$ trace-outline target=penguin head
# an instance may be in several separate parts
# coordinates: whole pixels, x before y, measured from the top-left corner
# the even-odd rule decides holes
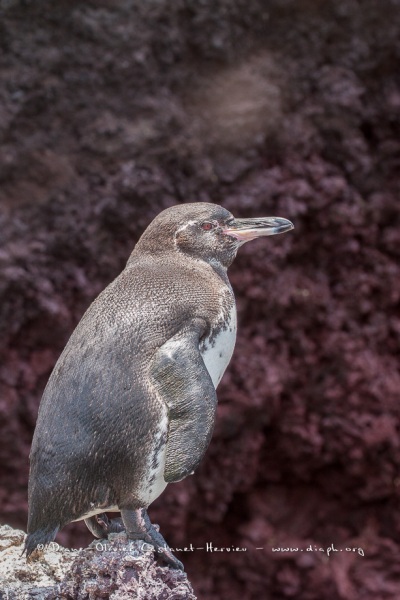
[[[181,252],[193,257],[210,263],[217,262],[226,268],[232,263],[240,246],[246,242],[258,237],[272,235],[293,229],[293,224],[286,219],[276,217],[237,219],[226,209],[216,204],[199,202],[176,205],[161,212],[150,224],[138,242],[135,250],[156,253],[174,250]]]

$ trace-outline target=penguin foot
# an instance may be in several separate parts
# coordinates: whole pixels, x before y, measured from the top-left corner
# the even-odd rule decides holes
[[[165,540],[156,528],[151,522],[146,509],[141,509],[133,510],[121,509],[121,516],[129,539],[141,539],[154,547],[156,553],[157,559],[162,560],[171,567],[175,569],[184,570],[184,566],[172,553]]]
[[[118,533],[126,530],[121,519],[122,518],[109,519],[105,513],[101,513],[85,519],[85,523],[88,528],[95,537],[102,539],[107,538],[108,534],[113,533]]]

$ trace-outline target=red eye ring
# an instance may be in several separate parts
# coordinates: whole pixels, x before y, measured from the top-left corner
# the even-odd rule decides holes
[[[201,226],[203,230],[208,231],[212,230],[215,226],[212,222],[203,222]]]

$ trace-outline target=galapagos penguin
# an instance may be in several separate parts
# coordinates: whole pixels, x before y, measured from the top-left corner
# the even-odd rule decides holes
[[[293,228],[292,222],[282,218],[237,219],[227,210],[215,204],[199,202],[177,205],[162,211],[150,224],[137,243],[123,271],[92,303],[72,334],[51,375],[41,401],[30,457],[28,536],[24,547],[28,558],[39,545],[45,545],[54,539],[59,529],[72,521],[84,520],[95,537],[106,537],[109,532],[125,529],[129,539],[141,539],[153,545],[166,563],[175,568],[183,568],[147,516],[147,508],[163,491],[168,483],[179,481],[196,471],[212,437],[217,401],[215,390],[232,356],[236,334],[236,312],[234,295],[226,272],[242,244],[257,237],[277,234]],[[106,512],[121,512],[121,519],[108,519]]]

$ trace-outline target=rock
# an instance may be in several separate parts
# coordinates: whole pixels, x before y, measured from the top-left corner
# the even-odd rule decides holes
[[[25,536],[24,532],[5,525],[0,527],[0,599],[5,600],[94,600],[98,598],[113,600],[129,600],[134,597],[143,600],[197,600],[185,573],[159,565],[155,560],[150,546],[140,541],[129,541],[124,533],[110,535],[110,540],[95,540],[89,547],[77,550],[68,550],[56,543],[51,543],[36,560],[27,561],[22,552]]]

